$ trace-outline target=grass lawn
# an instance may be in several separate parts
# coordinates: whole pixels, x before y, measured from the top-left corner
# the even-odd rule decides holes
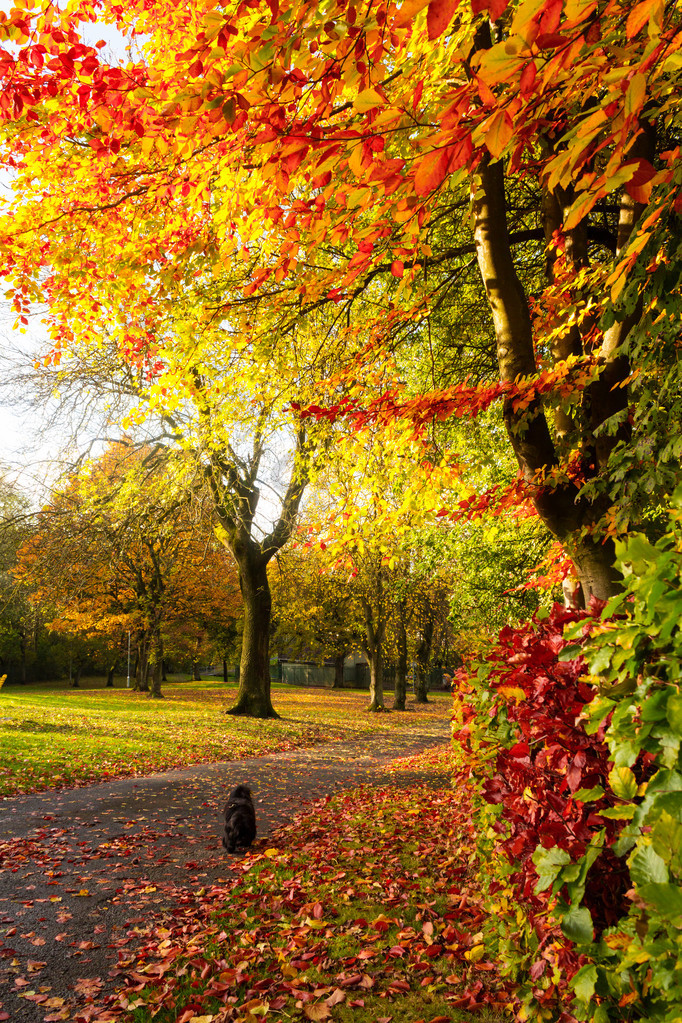
[[[429,725],[450,718],[451,694],[435,692],[426,706],[413,705],[407,713],[366,714],[367,691],[312,689],[273,684],[273,702],[282,719],[265,720],[226,716],[224,712],[235,700],[237,686],[220,682],[171,682],[163,685],[164,701],[151,701],[144,695],[120,687],[105,689],[103,680],[82,680],[79,690],[62,683],[1,687],[0,692],[0,796],[88,783],[129,774],[140,775],[199,762],[241,759],[374,731],[384,733],[387,744],[413,729],[428,730]]]

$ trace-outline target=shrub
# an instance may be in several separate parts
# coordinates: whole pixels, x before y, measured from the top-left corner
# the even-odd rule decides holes
[[[479,871],[491,912],[488,937],[518,985],[517,1018],[590,1019],[597,1023],[621,1020],[679,1021],[682,1002],[682,696],[682,562],[682,489],[675,496],[669,532],[655,545],[637,534],[618,546],[618,565],[624,577],[624,591],[605,606],[594,605],[587,614],[555,606],[546,618],[538,616],[520,629],[502,629],[498,644],[474,673],[459,672],[454,734],[477,782],[481,809],[492,825],[480,838]],[[517,913],[498,910],[514,901]]]

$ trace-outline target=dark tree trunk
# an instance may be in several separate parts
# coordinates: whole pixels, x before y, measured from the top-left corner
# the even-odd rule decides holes
[[[384,664],[383,645],[381,640],[373,644],[373,650],[367,651],[370,665],[370,687],[369,692],[370,700],[367,710],[371,712],[381,712],[385,710],[384,697]]]
[[[109,667],[107,675],[106,687],[110,688],[114,687],[114,676],[115,674],[116,662]]]
[[[370,686],[369,690],[370,700],[367,710],[371,712],[382,712],[386,709],[384,702],[384,653],[383,646],[386,624],[384,606],[383,579],[380,567],[376,576],[376,585],[373,602],[366,598],[362,598],[365,620],[365,640],[364,649],[369,661],[370,669]]]
[[[399,711],[406,711],[407,679],[408,658],[407,645],[407,633],[404,622],[400,621],[398,627],[398,658],[395,675],[394,692],[394,700],[393,709]]]
[[[428,617],[423,623],[420,642],[417,648],[417,675],[415,681],[415,702],[424,704],[428,702],[427,695],[429,676],[429,666],[433,641],[434,624],[432,618]]]
[[[192,673],[193,681],[202,681],[199,666],[199,662],[196,660],[192,660]]]
[[[222,662],[222,667],[223,679],[224,683],[227,683],[228,679],[227,659],[223,657]]]
[[[138,637],[135,670],[135,679],[134,690],[147,693],[149,692],[149,650],[148,635],[143,631]]]
[[[20,661],[20,682],[23,686],[27,684],[27,639],[25,630],[20,630],[19,633]]]
[[[162,699],[163,695],[161,690],[162,674],[162,665],[163,655],[161,638],[157,628],[152,635],[150,643],[150,649],[148,661],[148,673],[150,685],[149,690],[149,698],[154,699]]]
[[[237,701],[226,713],[236,715],[247,715],[260,718],[277,718],[271,699],[270,659],[269,654],[271,607],[272,603],[267,572],[267,561],[262,554],[251,549],[240,552],[237,556],[240,586],[244,607],[242,646]]]
[[[334,679],[333,688],[338,689],[343,688],[344,682],[344,672],[345,652],[337,654],[334,659]]]

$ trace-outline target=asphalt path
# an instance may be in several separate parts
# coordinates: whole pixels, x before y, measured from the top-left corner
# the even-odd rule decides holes
[[[251,785],[258,819],[257,845],[265,846],[273,832],[314,801],[358,784],[403,786],[422,782],[443,783],[412,771],[391,769],[392,762],[449,741],[449,722],[425,717],[423,728],[413,728],[408,736],[373,733],[360,738],[246,760],[205,764],[146,777],[133,777],[85,787],[0,800],[0,1019],[20,1023],[49,1020],[87,1020],[95,1002],[115,985],[117,966],[134,953],[136,940],[152,918],[160,918],[189,893],[230,881],[230,858],[220,844],[222,810],[228,791],[239,782]]]

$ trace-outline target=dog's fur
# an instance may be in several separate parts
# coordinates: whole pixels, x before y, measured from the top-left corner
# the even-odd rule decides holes
[[[225,822],[222,843],[224,847],[229,853],[233,853],[238,846],[247,847],[251,845],[256,835],[256,816],[250,789],[244,785],[237,785],[230,794],[224,810]]]

